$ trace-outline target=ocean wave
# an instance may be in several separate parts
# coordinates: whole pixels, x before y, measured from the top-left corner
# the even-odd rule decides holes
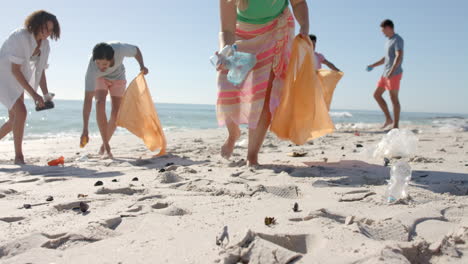
[[[464,118],[445,118],[443,119],[439,119],[432,122],[435,128],[436,127],[440,132],[444,133],[463,132],[468,132],[468,119]]]
[[[354,116],[351,113],[347,112],[331,112],[329,113],[331,117],[344,118],[350,118]]]
[[[356,130],[373,129],[380,128],[378,127],[382,124],[374,123],[339,123],[335,125],[335,126],[337,130]]]

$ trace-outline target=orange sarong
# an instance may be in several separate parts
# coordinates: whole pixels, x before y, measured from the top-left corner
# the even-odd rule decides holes
[[[164,133],[146,81],[143,74],[139,74],[130,84],[123,97],[117,119],[117,125],[127,129],[132,133],[143,140],[146,146],[152,151],[160,149],[158,156],[166,154],[166,141]]]
[[[328,70],[323,70],[316,71],[314,65],[314,52],[312,42],[308,39],[304,39],[297,35],[294,40],[290,59],[286,74],[285,84],[281,94],[281,101],[279,106],[274,113],[270,130],[276,134],[279,138],[289,140],[296,144],[301,145],[308,141],[325,135],[334,132],[334,125],[329,114],[329,110],[334,91],[338,82],[343,76],[343,72],[336,72]]]

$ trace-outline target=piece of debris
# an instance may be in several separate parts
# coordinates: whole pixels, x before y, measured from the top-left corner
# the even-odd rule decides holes
[[[307,155],[307,152],[291,152],[293,153],[288,153],[288,156],[293,157],[303,157]]]
[[[32,207],[32,205],[30,204],[24,204],[23,207],[25,209],[31,209]]]
[[[230,240],[228,231],[228,227],[226,225],[223,229],[222,233],[218,236],[216,236],[216,245],[221,246],[225,245],[224,242],[224,240],[227,240],[227,243],[225,244],[228,244]]]
[[[80,202],[79,207],[81,211],[82,212],[84,213],[88,211],[89,207],[89,205],[84,202]]]
[[[93,185],[96,186],[102,186],[103,184],[103,182],[102,181],[98,181]]]
[[[293,207],[293,211],[295,212],[299,212],[299,206],[297,202],[296,202]]]
[[[112,182],[114,182],[114,183],[119,181],[117,179],[113,179]]]
[[[135,177],[131,180],[134,181],[139,181],[138,177]]]
[[[358,148],[362,148],[365,147],[361,144],[356,144],[356,147]]]
[[[389,163],[390,165],[390,160],[388,158],[384,158],[384,166],[387,167],[388,167]]]
[[[350,225],[354,223],[355,216],[349,216],[347,217],[346,217],[345,221],[345,225]]]
[[[159,173],[164,173],[166,170],[163,168],[159,170]]]
[[[84,194],[83,194],[79,194],[78,193],[77,198],[85,198],[89,196]]]
[[[276,219],[273,217],[266,217],[265,220],[265,225],[269,226],[277,224],[276,223]]]
[[[48,196],[46,199],[47,202],[50,202],[54,200],[53,196]]]

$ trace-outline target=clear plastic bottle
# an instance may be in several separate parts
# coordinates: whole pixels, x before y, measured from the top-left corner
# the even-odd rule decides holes
[[[227,77],[228,81],[235,85],[240,85],[245,79],[250,70],[255,66],[256,62],[256,56],[253,54],[241,52],[237,51],[237,45],[227,45],[217,55],[211,57],[210,60],[215,67],[222,63],[228,71]]]
[[[387,197],[388,203],[392,203],[400,199],[404,199],[404,198],[408,197],[407,188],[411,179],[412,171],[411,167],[407,162],[403,161],[399,161],[394,165],[392,166],[391,171],[391,177],[388,182]]]

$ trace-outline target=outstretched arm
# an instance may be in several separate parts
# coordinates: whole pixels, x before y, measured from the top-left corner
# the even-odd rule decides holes
[[[341,72],[334,64],[327,60],[324,60],[323,63],[328,66],[328,67],[334,71]]]
[[[300,34],[304,37],[308,37],[309,31],[309,15],[307,2],[304,0],[290,0],[291,3],[294,15],[296,19],[300,26]]]
[[[368,66],[374,68],[384,64],[385,60],[384,56],[382,59],[378,61],[373,64],[372,64]]]
[[[140,66],[140,71],[144,73],[142,74],[148,74],[148,69],[145,67],[143,57],[141,52],[139,48],[137,46],[137,54],[135,55],[135,59],[136,59]]]

